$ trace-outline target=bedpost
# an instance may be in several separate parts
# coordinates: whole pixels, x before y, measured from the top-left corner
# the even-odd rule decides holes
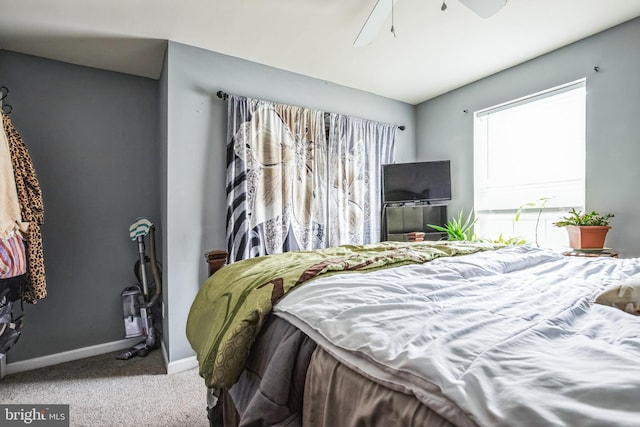
[[[209,268],[209,277],[226,264],[228,252],[221,250],[213,250],[204,254],[206,260],[207,260]]]

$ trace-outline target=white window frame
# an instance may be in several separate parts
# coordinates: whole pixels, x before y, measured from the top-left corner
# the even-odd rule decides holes
[[[496,233],[498,229],[503,238],[520,237],[532,243],[542,246],[557,247],[566,246],[566,232],[552,226],[553,222],[557,220],[572,208],[583,210],[585,205],[586,159],[586,128],[582,139],[583,149],[577,155],[577,163],[582,163],[581,178],[543,185],[533,182],[509,184],[499,180],[499,185],[491,181],[488,165],[489,161],[487,135],[487,122],[490,115],[549,98],[571,91],[581,90],[585,97],[585,109],[584,113],[586,121],[586,78],[572,82],[479,111],[474,113],[474,203],[475,211],[479,219],[476,228],[478,236],[493,239],[500,238]],[[519,215],[518,222],[515,215]],[[514,202],[518,198],[520,202]]]

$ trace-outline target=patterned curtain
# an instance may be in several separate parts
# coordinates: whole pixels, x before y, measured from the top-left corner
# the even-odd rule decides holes
[[[394,143],[397,126],[379,123],[333,113],[329,115],[328,168],[330,202],[328,206],[328,225],[327,229],[329,247],[345,244],[362,244],[380,241],[381,209],[381,164],[393,163]]]
[[[395,126],[379,124],[332,114],[328,115],[320,111],[230,95],[228,101],[227,190],[227,237],[230,262],[253,257],[299,249],[316,249],[348,243],[367,243],[378,240],[380,224],[380,165],[392,161]]]

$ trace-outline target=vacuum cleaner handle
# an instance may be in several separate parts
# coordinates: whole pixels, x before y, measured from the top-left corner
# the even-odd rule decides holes
[[[144,297],[147,298],[149,293],[148,288],[148,281],[146,276],[145,261],[145,251],[144,236],[140,234],[137,238],[139,258],[139,270],[141,277],[141,283],[143,290]]]
[[[156,305],[161,295],[162,283],[162,279],[159,271],[158,266],[155,247],[155,226],[151,225],[149,232],[150,258],[151,267],[155,285],[155,293],[151,298],[148,303],[144,304],[143,307],[148,308],[152,307]]]

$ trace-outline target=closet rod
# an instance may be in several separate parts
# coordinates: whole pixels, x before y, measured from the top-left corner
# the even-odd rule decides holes
[[[225,92],[221,90],[220,89],[217,93],[218,98],[222,99],[226,101],[228,99],[229,95]],[[402,131],[403,131],[407,128],[403,125],[398,125],[397,128]]]

